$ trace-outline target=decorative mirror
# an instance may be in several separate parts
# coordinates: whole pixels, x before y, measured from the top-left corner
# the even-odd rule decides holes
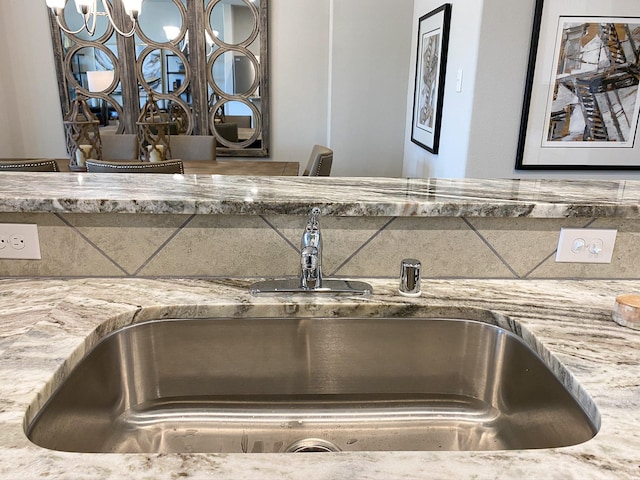
[[[51,27],[63,115],[67,114],[73,99],[79,94],[86,95],[91,111],[99,118],[102,132],[135,133],[137,119],[151,91],[163,114],[171,123],[171,135],[214,135],[218,142],[217,156],[268,156],[269,146],[268,23],[268,0],[143,0],[134,35],[128,38],[118,34],[105,16],[98,17],[95,34],[91,36],[85,31],[74,34],[64,32],[58,25],[54,15],[50,12]],[[82,26],[82,17],[77,13],[74,0],[68,0],[59,18],[63,25],[74,32]],[[133,27],[121,0],[108,0],[116,26],[125,31]]]

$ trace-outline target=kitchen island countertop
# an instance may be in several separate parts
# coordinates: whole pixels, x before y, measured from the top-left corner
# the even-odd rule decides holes
[[[618,325],[610,319],[615,296],[638,289],[637,281],[579,281],[423,280],[423,296],[413,300],[398,296],[395,281],[371,280],[375,293],[370,297],[251,296],[247,292],[247,280],[123,279],[10,279],[0,280],[0,479],[168,479],[179,478],[204,479],[391,479],[458,478],[633,479],[640,475],[640,332]],[[599,433],[588,442],[570,447],[535,450],[479,452],[347,452],[323,454],[90,454],[50,451],[31,444],[24,434],[25,411],[33,415],[56,384],[54,374],[73,365],[101,335],[129,323],[158,318],[173,318],[301,315],[305,316],[379,315],[445,316],[483,320],[495,314],[508,317],[532,333],[552,355],[563,363],[596,404],[602,423]]]

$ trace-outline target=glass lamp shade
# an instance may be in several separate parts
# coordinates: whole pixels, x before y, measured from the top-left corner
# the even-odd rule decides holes
[[[46,3],[49,8],[56,9],[64,9],[66,2],[66,0],[46,0]]]
[[[103,92],[109,88],[113,81],[114,77],[114,70],[103,70],[99,71],[86,71],[87,76],[88,90],[91,92]]]
[[[87,14],[92,12],[95,11],[95,0],[75,0],[76,6],[77,11],[81,14]]]
[[[129,16],[136,17],[140,14],[142,6],[142,0],[122,0],[125,11]]]
[[[180,32],[180,28],[176,26],[168,25],[163,26],[163,27],[167,40],[171,41],[178,37],[178,36]]]

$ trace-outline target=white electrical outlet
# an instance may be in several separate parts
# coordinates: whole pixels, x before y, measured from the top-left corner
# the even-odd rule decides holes
[[[617,232],[615,229],[592,229],[586,228],[580,229],[562,228],[560,234],[556,256],[556,262],[593,263],[611,263]]]
[[[0,258],[13,259],[41,259],[39,240],[37,228],[37,224],[0,224]]]

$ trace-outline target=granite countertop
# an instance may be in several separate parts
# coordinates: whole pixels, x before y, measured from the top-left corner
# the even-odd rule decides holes
[[[240,280],[220,280],[132,279],[0,280],[0,478],[97,479],[227,478],[276,479],[392,479],[457,478],[631,479],[640,476],[640,332],[619,326],[610,319],[615,296],[637,290],[637,281],[579,281],[423,280],[423,296],[412,300],[397,295],[394,281],[372,280],[375,293],[370,297],[252,297],[246,292],[248,283]],[[351,452],[316,454],[85,454],[51,451],[30,444],[23,431],[25,412],[43,401],[42,392],[55,386],[54,374],[74,352],[77,360],[84,347],[100,336],[91,333],[99,326],[101,334],[135,321],[162,318],[290,315],[292,311],[304,316],[345,314],[370,315],[404,314],[480,318],[489,311],[505,315],[527,328],[573,375],[591,397],[601,414],[601,430],[591,441],[570,447],[536,450],[481,452]]]
[[[5,172],[0,178],[0,212],[38,212],[99,213],[103,212],[177,214],[308,214],[309,205],[320,206],[324,215],[351,216],[483,216],[549,218],[583,217],[616,217],[637,218],[640,214],[640,181],[618,180],[523,180],[415,178],[331,177],[263,177],[212,175],[142,175],[138,174],[38,173]]]

